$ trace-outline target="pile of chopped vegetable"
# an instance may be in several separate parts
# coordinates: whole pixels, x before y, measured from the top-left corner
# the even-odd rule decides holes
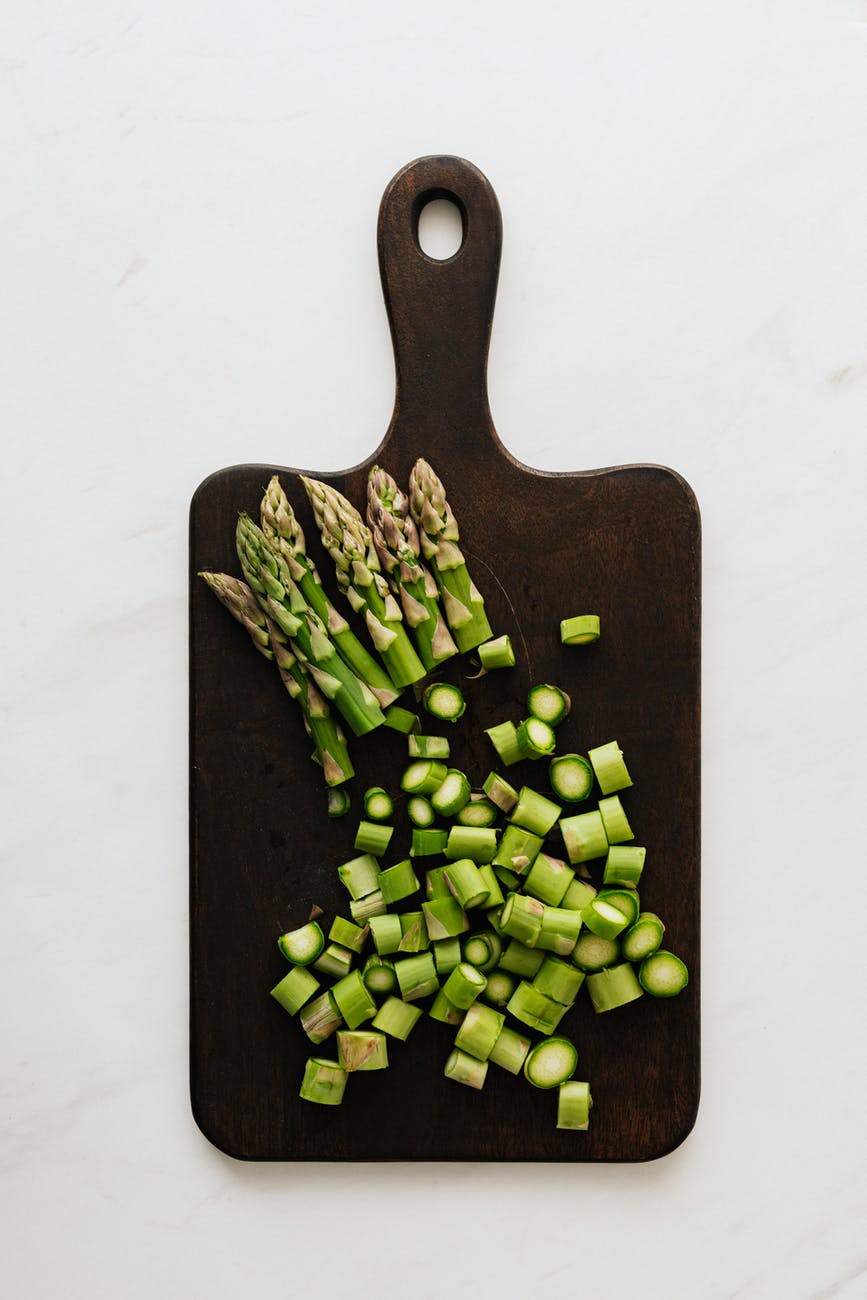
[[[483,598],[470,577],[443,484],[422,459],[411,472],[408,494],[379,466],[368,480],[367,520],[332,486],[302,477],[325,548],[334,561],[338,585],[365,625],[371,648],[364,646],[326,593],[293,510],[276,476],[268,485],[261,507],[261,527],[242,513],[235,538],[243,576],[201,574],[278,672],[301,712],[328,790],[328,815],[345,817],[351,805],[345,783],[355,774],[343,726],[359,737],[383,725],[406,736],[407,757],[398,792],[371,785],[364,794],[351,857],[336,868],[349,916],[336,915],[326,933],[317,918],[278,938],[290,970],[270,992],[316,1048],[334,1036],[337,1058],[309,1057],[299,1093],[305,1101],[338,1106],[352,1072],[388,1068],[388,1040],[407,1041],[423,1013],[457,1030],[443,1075],[476,1090],[484,1087],[490,1062],[543,1090],[557,1090],[557,1128],[587,1130],[592,1102],[589,1082],[575,1080],[579,1052],[558,1027],[584,987],[597,1014],[614,1010],[643,996],[670,998],[687,986],[684,962],[661,947],[665,926],[655,913],[641,910],[638,890],[646,862],[619,796],[633,785],[617,740],[578,753],[558,752],[557,728],[571,712],[570,696],[556,684],[538,683],[528,692],[525,716],[487,728],[498,768],[529,760],[544,766],[545,780],[515,789],[497,769],[480,782],[449,764],[450,742],[446,735],[422,734],[419,714],[395,702],[411,686],[429,718],[450,728],[461,722],[467,705],[459,686],[427,678],[458,653],[475,651],[480,676],[516,665],[509,635],[492,636]],[[597,615],[563,618],[559,636],[563,646],[592,644],[601,634]],[[413,830],[404,857],[393,849],[397,803],[404,806]],[[603,865],[600,887],[593,886],[587,864]]]

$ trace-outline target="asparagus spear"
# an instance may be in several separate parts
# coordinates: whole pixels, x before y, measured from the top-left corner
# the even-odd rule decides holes
[[[325,624],[340,656],[362,681],[366,682],[383,708],[396,700],[399,693],[382,667],[365,648],[333,605],[323,588],[315,564],[307,554],[304,533],[276,474],[270,480],[261,503],[261,525],[263,533],[275,549],[283,556],[293,581],[297,583],[308,604]]]
[[[356,613],[363,611],[372,640],[396,687],[403,687],[423,679],[425,668],[412,646],[403,623],[401,610],[380,570],[380,563],[368,528],[357,511],[345,497],[330,485],[301,475],[325,547],[335,562],[338,582]]]
[[[469,651],[490,638],[491,630],[484,608],[484,600],[471,579],[462,553],[457,544],[459,537],[458,525],[448,503],[442,483],[429,464],[420,458],[411,471],[409,486],[410,510],[419,530],[422,554],[429,564],[442,596],[446,618],[461,651]]]
[[[314,742],[314,758],[322,767],[327,785],[336,786],[352,777],[354,772],[344,736],[325,699],[310,679],[305,667],[289,649],[284,632],[262,611],[253,590],[244,582],[228,574],[201,572],[201,576],[224,606],[247,629],[256,648],[265,658],[275,662],[288,693],[301,707],[305,728]]]
[[[266,659],[274,661],[274,654],[266,618],[251,588],[243,581],[227,574],[204,571],[198,573],[232,616],[247,629],[256,648]]]
[[[338,654],[323,622],[308,605],[298,586],[292,580],[286,562],[248,515],[240,514],[236,532],[236,545],[244,576],[265,612],[288,638],[293,652],[305,665],[315,684],[327,699],[332,700],[355,734],[362,735],[383,723],[384,715],[369,687],[359,679]]]
[[[369,472],[367,517],[376,551],[383,568],[400,597],[404,618],[411,630],[421,660],[428,671],[457,653],[457,647],[440,612],[437,585],[430,571],[419,559],[420,545],[417,528],[409,512],[409,500],[391,476],[377,465]]]

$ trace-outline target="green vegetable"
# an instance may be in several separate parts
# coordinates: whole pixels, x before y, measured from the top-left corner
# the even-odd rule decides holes
[[[628,927],[636,922],[640,909],[639,897],[635,889],[625,888],[603,887],[596,896],[596,901],[604,901],[618,909],[626,918]]]
[[[511,810],[510,819],[511,823],[542,837],[548,834],[560,817],[562,809],[551,800],[525,785],[521,790],[517,802]]]
[[[623,956],[631,962],[640,962],[660,947],[665,928],[659,917],[649,912],[641,912],[634,924],[622,935],[621,948]]]
[[[380,995],[391,995],[397,987],[397,982],[393,962],[379,956],[372,956],[367,959],[362,972],[362,978],[366,987],[370,993]]]
[[[434,959],[431,953],[424,952],[417,955],[405,957],[395,961],[394,966],[402,998],[406,1001],[414,1001],[438,990],[439,986]]]
[[[420,759],[410,763],[404,771],[401,781],[401,789],[411,795],[430,795],[441,785],[447,774],[448,770],[443,762],[433,759]]]
[[[362,820],[359,824],[354,843],[354,847],[362,853],[380,857],[386,852],[394,831],[394,827],[380,822],[373,822]]]
[[[478,646],[477,651],[481,665],[487,671],[514,666],[516,661],[510,638],[506,634]]]
[[[491,1007],[475,1001],[466,1012],[457,1033],[455,1040],[455,1047],[480,1061],[486,1061],[490,1054],[505,1023],[505,1015]]]
[[[486,729],[485,733],[489,738],[500,759],[506,766],[510,766],[522,760],[524,756],[519,742],[517,729],[511,721],[507,721]]]
[[[472,965],[462,961],[449,974],[442,990],[453,1006],[463,1010],[469,1008],[479,995],[485,990],[487,983],[486,977]]]
[[[580,645],[592,643],[598,640],[600,635],[600,623],[598,615],[580,615],[561,620],[560,629],[561,642],[565,645]]]
[[[458,687],[447,683],[435,683],[427,688],[423,694],[422,701],[425,710],[432,716],[441,721],[452,723],[456,722],[465,712],[466,704],[462,693]]]
[[[313,964],[313,968],[323,974],[338,978],[348,973],[352,966],[353,954],[351,950],[339,944],[332,943],[324,948],[322,953]]]
[[[492,859],[494,867],[503,867],[524,875],[535,861],[543,843],[542,837],[511,824],[504,829],[496,854]]]
[[[421,795],[416,795],[409,798],[407,802],[407,814],[413,825],[423,829],[431,827],[435,819],[435,812],[429,799]]]
[[[341,1016],[331,992],[326,990],[322,994],[306,1003],[299,1013],[301,1027],[311,1042],[317,1045],[325,1040],[334,1033],[341,1023]]]
[[[396,953],[400,947],[403,934],[400,917],[392,914],[383,914],[371,918],[369,923],[370,931],[378,956],[384,956]]]
[[[355,1031],[341,1030],[337,1032],[338,1058],[340,1067],[347,1072],[380,1070],[388,1067],[387,1043],[383,1033],[372,1031]]]
[[[456,818],[457,825],[486,828],[494,825],[500,812],[492,802],[484,798],[479,799],[471,797],[471,801],[458,811]]]
[[[409,735],[408,740],[408,752],[410,758],[422,758],[443,760],[449,757],[450,751],[449,741],[446,737],[423,735]]]
[[[597,972],[588,974],[585,982],[595,1011],[599,1013],[615,1009],[639,998],[642,994],[642,988],[631,965],[626,962]]]
[[[558,1087],[572,1076],[577,1066],[577,1051],[571,1041],[563,1037],[551,1037],[543,1040],[531,1048],[526,1058],[523,1071],[526,1079],[537,1088],[546,1089]]]
[[[326,1105],[338,1105],[342,1102],[348,1076],[346,1071],[335,1061],[312,1056],[306,1063],[302,1084],[299,1093],[300,1098],[306,1101]]]
[[[635,887],[639,883],[644,866],[646,851],[645,847],[612,845],[609,849],[605,864],[603,879],[604,885],[621,885]]]
[[[518,748],[522,757],[535,760],[540,759],[554,752],[556,740],[552,727],[545,721],[533,715],[521,722],[517,729],[516,736]]]
[[[557,1128],[565,1130],[587,1130],[589,1126],[589,1117],[592,1100],[588,1083],[570,1080],[560,1085],[558,1096]]]
[[[468,858],[479,864],[489,863],[494,859],[497,849],[497,835],[495,830],[491,828],[454,825],[448,833],[445,851],[446,857],[450,859]]]
[[[587,906],[580,915],[584,925],[595,934],[604,939],[615,939],[627,926],[630,920],[623,912],[612,904],[597,896]]]
[[[495,1007],[502,1008],[506,1006],[516,987],[516,981],[513,975],[504,970],[499,969],[491,972],[487,977],[487,985],[482,996]]]
[[[335,983],[330,991],[338,1010],[349,1029],[356,1029],[362,1023],[376,1014],[376,1005],[367,988],[360,972],[356,970],[349,973]]]
[[[406,859],[385,870],[378,873],[377,880],[384,902],[388,905],[401,901],[415,893],[421,888],[415,873],[411,859]]]
[[[574,878],[574,871],[559,860],[540,852],[525,876],[523,888],[530,895],[554,907],[559,906],[569,886]]]
[[[465,910],[483,905],[489,896],[489,891],[485,885],[476,864],[467,857],[450,863],[445,869],[444,875],[450,889],[459,902],[461,907]]]
[[[412,833],[410,854],[411,858],[436,856],[444,853],[448,840],[448,831],[436,829],[415,828]]]
[[[289,647],[296,659],[303,658],[308,671],[320,693],[333,703],[358,737],[383,724],[384,716],[378,700],[372,691],[339,656],[325,624],[308,604],[291,576],[285,560],[272,547],[262,532],[247,515],[241,513],[236,530],[236,548],[246,582],[255,594],[266,616],[272,620],[289,640]],[[328,781],[328,769],[322,761],[328,784],[339,784],[336,780]]]
[[[379,865],[375,857],[367,852],[337,867],[337,875],[346,888],[352,900],[358,900],[372,893],[378,889]]]
[[[320,927],[314,920],[295,930],[285,933],[278,938],[278,946],[284,957],[298,967],[312,964],[321,954],[325,946],[325,937]]]
[[[397,693],[391,680],[383,668],[364,647],[332,604],[323,587],[315,565],[307,554],[304,534],[278,478],[274,475],[267,486],[261,504],[261,531],[274,549],[280,553],[294,582],[307,603],[326,627],[339,655],[359,678],[369,686],[383,709],[397,698]]]
[[[632,840],[634,836],[618,796],[612,795],[599,801],[598,808],[603,824],[608,844],[617,845],[625,841]]]
[[[363,802],[365,817],[373,822],[386,822],[394,815],[394,804],[393,800],[386,790],[381,787],[371,787],[364,793]]]
[[[590,763],[579,754],[569,753],[552,758],[549,768],[549,781],[554,792],[561,801],[574,803],[582,801],[588,797],[593,787],[594,775]]]
[[[363,613],[373,645],[383,662],[394,685],[401,689],[422,679],[426,671],[408,637],[401,610],[383,574],[370,531],[353,505],[332,486],[301,475],[325,549],[335,562],[337,580],[355,613]]]
[[[527,698],[527,709],[529,714],[553,727],[567,716],[571,708],[571,701],[569,696],[558,687],[546,683],[532,687]]]
[[[399,917],[402,933],[399,952],[406,953],[415,953],[428,950],[430,943],[423,912],[419,912],[401,913]]]
[[[422,1014],[421,1009],[389,995],[380,1007],[372,1022],[373,1028],[402,1041],[406,1040]]]
[[[608,795],[629,787],[633,784],[626,767],[621,750],[616,740],[588,751],[588,755],[603,794]]]
[[[421,546],[417,527],[409,512],[409,500],[391,476],[379,466],[373,466],[368,475],[367,517],[378,559],[401,603],[403,616],[425,669],[429,672],[457,653],[457,647],[441,614],[436,580],[420,558]]]
[[[296,966],[271,990],[271,996],[291,1015],[296,1014],[313,995],[319,986],[319,982],[306,967]]]
[[[445,1077],[449,1079],[479,1090],[483,1089],[488,1067],[487,1060],[477,1059],[465,1052],[455,1048],[447,1059],[444,1070]]]
[[[453,817],[470,802],[471,786],[466,774],[456,769],[449,769],[446,776],[441,784],[432,794],[430,800],[432,807],[436,814],[443,817]]]
[[[447,500],[443,484],[427,462],[419,458],[411,471],[409,483],[409,499],[412,516],[418,528],[421,552],[428,564],[439,588],[446,619],[461,652],[468,651],[488,640],[492,633],[485,613],[484,600],[471,579],[463,555],[458,546],[459,531],[457,522]]]
[[[330,787],[327,792],[327,811],[329,818],[335,819],[344,816],[349,811],[351,804],[349,793],[343,787]]]
[[[384,725],[389,728],[400,733],[409,735],[420,730],[420,720],[418,715],[395,704],[392,704],[384,710]]]
[[[571,955],[572,962],[580,969],[586,972],[595,972],[614,965],[619,961],[621,951],[620,946],[616,939],[607,939],[597,935],[590,930],[580,934]]]
[[[641,987],[651,995],[660,998],[675,996],[685,988],[688,982],[688,970],[682,960],[670,952],[659,949],[643,959],[639,969],[638,976]]]
[[[492,771],[485,780],[483,787],[484,792],[493,803],[502,811],[507,814],[511,812],[518,800],[518,794],[508,782],[496,773]]]
[[[578,814],[562,819],[559,824],[570,863],[575,864],[606,856],[608,851],[608,842],[601,813],[597,810]]]
[[[532,981],[533,987],[562,1005],[572,1006],[585,979],[585,974],[568,963],[551,955],[545,959]]]

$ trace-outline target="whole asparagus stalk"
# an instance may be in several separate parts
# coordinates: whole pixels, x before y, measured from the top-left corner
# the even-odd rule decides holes
[[[202,572],[201,576],[228,611],[247,629],[256,648],[265,658],[275,662],[285,687],[292,698],[299,702],[305,727],[314,744],[314,759],[322,766],[327,786],[335,786],[351,778],[354,773],[344,735],[327,702],[311,680],[304,666],[288,648],[284,634],[277,625],[264,614],[251,588],[241,580],[226,574]]]
[[[409,511],[409,501],[392,476],[377,465],[369,472],[367,517],[376,551],[383,568],[400,598],[405,621],[411,630],[420,658],[428,672],[457,653],[457,647],[441,614],[438,598],[438,587],[430,571],[419,559],[420,547],[418,531]]]
[[[301,476],[324,544],[335,563],[338,583],[356,612],[363,612],[373,643],[396,686],[405,687],[425,677],[425,668],[415,651],[404,627],[401,610],[382,573],[370,531],[358,512],[344,496],[331,486],[320,481]]]
[[[323,622],[309,606],[299,588],[292,579],[282,555],[273,548],[259,528],[247,514],[239,516],[236,532],[236,545],[244,576],[265,612],[285,634],[295,655],[304,663],[315,684],[326,698],[333,703],[356,735],[362,735],[382,724],[384,716],[378,702],[367,685],[359,679],[338,654]]]
[[[356,637],[348,623],[336,609],[323,588],[315,564],[307,554],[304,533],[277,476],[273,476],[266,489],[261,504],[261,528],[270,543],[283,557],[293,580],[299,587],[308,604],[323,622],[341,657],[360,679],[367,684],[383,708],[396,700],[399,694],[386,672]]]
[[[410,474],[409,497],[412,516],[419,530],[422,554],[429,564],[442,596],[446,619],[461,651],[469,651],[490,638],[492,633],[485,611],[483,598],[470,577],[463,554],[457,544],[459,540],[458,526],[447,500],[442,482],[424,459],[418,459]]]

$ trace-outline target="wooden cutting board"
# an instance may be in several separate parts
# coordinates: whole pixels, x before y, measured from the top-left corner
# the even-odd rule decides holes
[[[617,738],[636,784],[622,796],[637,842],[648,847],[641,906],[661,914],[667,926],[665,943],[688,963],[691,983],[676,1000],[642,999],[617,1011],[595,1016],[584,993],[562,1024],[579,1048],[578,1078],[589,1079],[595,1103],[588,1132],[559,1132],[555,1126],[556,1098],[492,1066],[482,1094],[450,1082],[441,1073],[455,1031],[424,1016],[407,1044],[389,1043],[390,1069],[354,1077],[339,1109],[303,1104],[296,1095],[309,1046],[300,1029],[267,994],[286,969],[275,938],[307,920],[312,904],[346,914],[346,897],[334,869],[351,856],[363,788],[376,783],[396,791],[406,756],[406,738],[385,728],[351,745],[356,769],[351,814],[339,821],[326,818],[324,790],[297,713],[274,671],[195,575],[202,568],[239,573],[232,540],[239,510],[257,516],[262,490],[273,472],[279,472],[329,590],[338,595],[295,470],[249,464],[217,471],[195,491],[190,520],[191,1093],[194,1116],[205,1135],[225,1152],[244,1159],[633,1161],[657,1158],[679,1145],[694,1124],[699,1092],[699,814],[700,518],[694,494],[677,472],[650,464],[556,474],[538,472],[516,461],[498,441],[487,404],[486,365],[501,248],[501,218],[495,193],[479,170],[457,157],[429,157],[408,165],[386,188],[379,215],[378,249],[397,368],[396,403],[385,439],[365,463],[339,474],[321,474],[363,509],[368,466],[381,462],[403,485],[417,456],[428,458],[446,485],[472,575],[483,592],[494,633],[509,632],[518,653],[518,666],[473,682],[465,655],[445,675],[465,687],[469,710],[452,734],[452,761],[480,783],[496,761],[483,729],[505,719],[520,720],[530,684],[554,681],[571,693],[574,709],[558,731],[558,749],[582,750]],[[418,213],[436,196],[454,200],[464,217],[463,246],[447,261],[430,260],[417,245]],[[603,638],[592,647],[563,648],[557,630],[562,616],[598,612]],[[510,782],[545,786],[545,764],[525,763],[508,771]],[[409,825],[401,811],[389,866],[409,843]],[[576,415],[574,460],[581,464],[580,416]]]

